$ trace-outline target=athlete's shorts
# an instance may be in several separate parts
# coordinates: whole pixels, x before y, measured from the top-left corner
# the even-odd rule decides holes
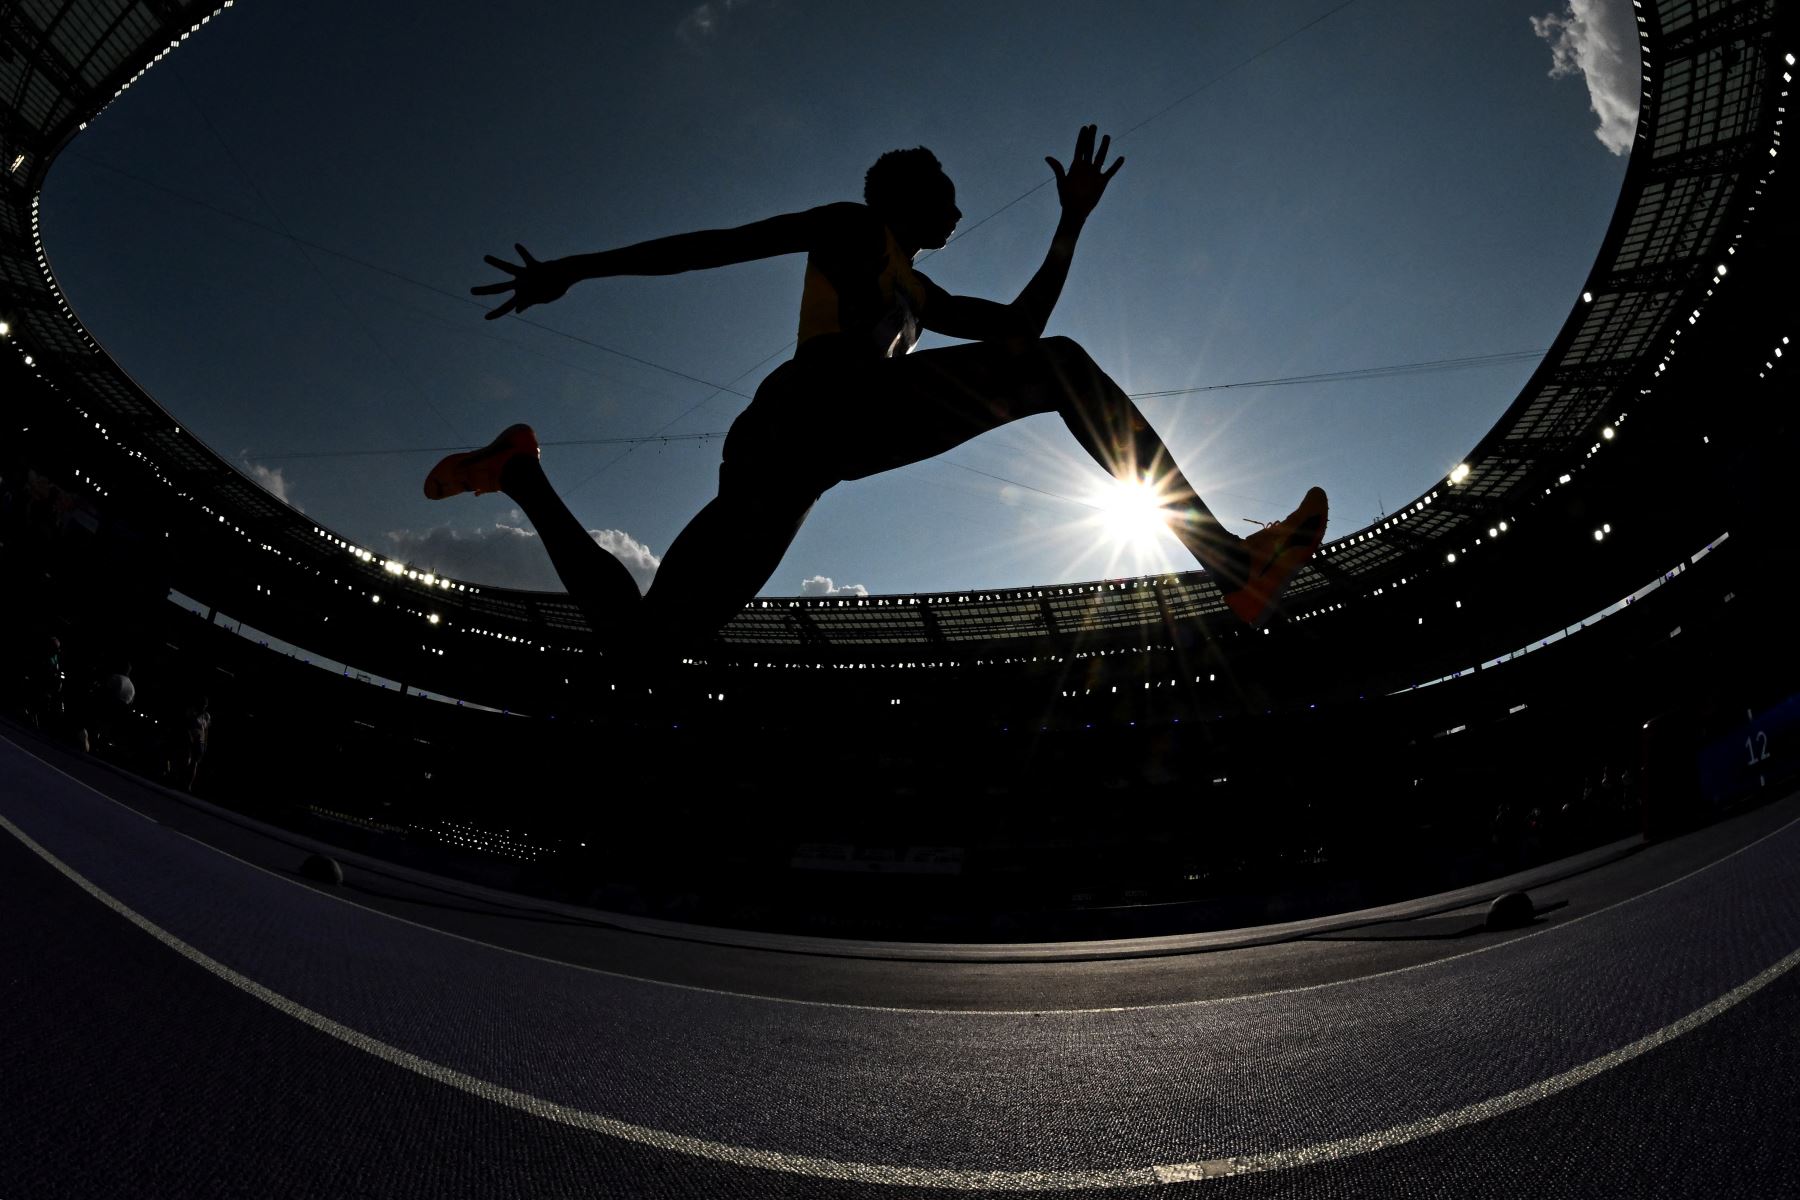
[[[1055,337],[1025,341],[971,343],[917,352],[891,359],[861,359],[813,344],[764,379],[748,408],[734,421],[723,448],[720,497],[785,497],[808,505],[832,485],[933,458],[980,434],[1026,416],[1065,410],[1074,396],[1105,380],[1084,350],[1069,338]]]

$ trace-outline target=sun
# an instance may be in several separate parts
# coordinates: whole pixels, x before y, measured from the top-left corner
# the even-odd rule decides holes
[[[1096,518],[1104,534],[1118,550],[1146,553],[1156,548],[1171,515],[1166,506],[1166,498],[1152,480],[1140,479],[1110,479],[1089,498],[1096,509]]]

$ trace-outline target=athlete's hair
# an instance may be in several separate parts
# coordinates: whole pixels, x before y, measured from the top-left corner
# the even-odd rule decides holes
[[[904,150],[896,149],[881,155],[865,174],[864,199],[869,206],[876,209],[890,209],[907,201],[927,178],[942,173],[941,163],[930,150],[922,146]]]

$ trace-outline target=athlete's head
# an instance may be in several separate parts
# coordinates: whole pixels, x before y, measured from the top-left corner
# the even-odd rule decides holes
[[[948,240],[962,214],[955,204],[955,187],[932,152],[922,146],[907,150],[893,150],[882,155],[865,174],[864,197],[867,204],[883,219],[898,240],[926,248],[941,248]]]

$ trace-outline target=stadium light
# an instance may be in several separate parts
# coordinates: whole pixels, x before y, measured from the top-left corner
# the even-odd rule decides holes
[[[1611,440],[1615,437],[1615,432],[1613,428],[1609,426],[1602,429],[1602,437],[1606,440]]]
[[[6,337],[10,336],[10,325],[6,322],[0,320],[0,337]]]
[[[1453,484],[1459,483],[1466,479],[1470,473],[1470,466],[1466,463],[1459,463],[1452,471],[1449,476],[1449,482]]]

